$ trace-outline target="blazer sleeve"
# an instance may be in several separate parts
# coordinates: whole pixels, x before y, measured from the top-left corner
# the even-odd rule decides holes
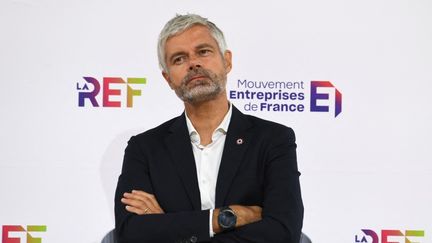
[[[126,211],[125,205],[120,201],[124,192],[129,192],[133,189],[142,190],[149,193],[153,193],[148,166],[148,162],[139,145],[135,137],[132,137],[126,149],[121,174],[119,178],[115,195],[115,215],[116,231],[117,237],[120,243],[164,242],[189,242],[210,241],[209,230],[209,210],[199,211],[192,211],[171,213],[159,214],[137,215]]]
[[[230,232],[217,234],[211,241],[215,243],[247,242],[254,243],[298,243],[300,240],[304,210],[301,195],[299,180],[300,173],[298,171],[296,155],[296,147],[294,131],[291,128],[283,127],[282,131],[278,129],[273,131],[273,139],[267,151],[265,166],[264,200],[263,205],[262,220],[236,229]]]

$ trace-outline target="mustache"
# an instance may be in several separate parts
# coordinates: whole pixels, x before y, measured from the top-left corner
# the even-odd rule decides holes
[[[208,71],[202,68],[195,68],[191,70],[190,70],[184,78],[183,77],[182,84],[184,85],[188,85],[194,77],[198,76],[202,76],[207,78],[211,78],[211,72]]]

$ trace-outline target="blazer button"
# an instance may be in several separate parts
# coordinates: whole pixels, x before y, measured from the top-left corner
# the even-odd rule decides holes
[[[196,236],[192,236],[190,239],[190,242],[193,243],[197,242],[197,237]]]

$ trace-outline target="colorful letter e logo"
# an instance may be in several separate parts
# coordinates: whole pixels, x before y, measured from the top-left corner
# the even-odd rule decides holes
[[[318,93],[317,89],[320,87],[330,88],[334,88],[335,90],[335,117],[336,117],[341,113],[342,109],[342,95],[335,87],[330,81],[311,81],[311,102],[310,106],[311,112],[328,112],[330,107],[322,105],[318,105],[317,102],[319,100],[328,100],[329,98],[329,94],[327,93]]]

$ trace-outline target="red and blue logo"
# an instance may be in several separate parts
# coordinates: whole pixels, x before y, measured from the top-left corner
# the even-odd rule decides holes
[[[313,112],[329,112],[329,106],[327,105],[318,105],[318,101],[323,100],[329,100],[329,93],[325,92],[319,92],[318,89],[321,88],[330,88],[335,91],[334,92],[335,98],[335,102],[334,106],[335,108],[334,113],[336,118],[342,111],[342,95],[340,91],[329,81],[311,81],[311,85],[310,88],[311,92],[310,105],[310,111]]]

